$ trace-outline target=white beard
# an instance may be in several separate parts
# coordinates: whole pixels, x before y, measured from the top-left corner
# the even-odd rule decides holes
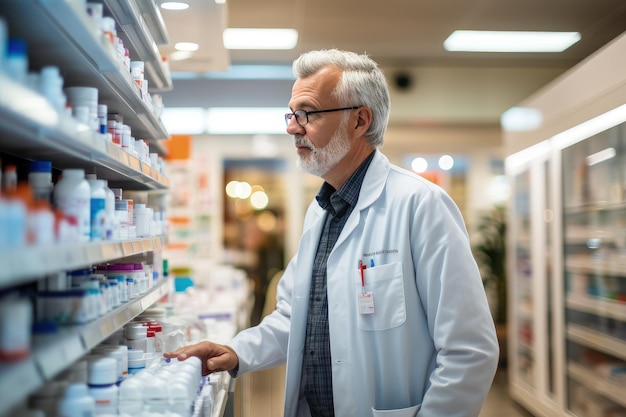
[[[342,159],[346,156],[350,149],[350,144],[344,134],[347,124],[348,118],[344,118],[339,127],[326,146],[322,148],[317,148],[307,139],[301,136],[294,137],[295,146],[308,148],[312,151],[308,157],[299,156],[297,162],[297,166],[301,171],[321,177],[327,173]]]

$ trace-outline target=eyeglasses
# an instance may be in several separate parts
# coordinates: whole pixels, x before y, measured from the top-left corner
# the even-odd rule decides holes
[[[358,108],[361,106],[354,106],[350,107],[347,107],[331,109],[310,111],[302,110],[297,110],[291,113],[285,114],[285,121],[288,126],[290,120],[295,116],[297,124],[303,127],[309,123],[309,117],[308,119],[309,114],[321,113],[341,111],[346,110],[353,110]]]

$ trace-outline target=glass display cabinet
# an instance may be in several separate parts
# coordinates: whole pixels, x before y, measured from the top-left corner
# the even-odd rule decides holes
[[[578,416],[585,417],[626,415],[626,304],[626,203],[625,199],[626,181],[626,126],[621,124],[562,150],[563,246],[565,296],[565,319],[566,409]]]

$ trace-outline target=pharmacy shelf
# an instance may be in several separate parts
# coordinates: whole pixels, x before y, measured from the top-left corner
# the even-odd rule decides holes
[[[118,329],[155,303],[169,292],[169,280],[161,283],[142,296],[124,304],[98,319],[84,325],[63,327],[53,334],[39,335],[34,338],[33,345],[29,357],[19,362],[7,364],[0,364],[0,415],[4,415],[22,402],[31,394],[48,382],[53,380],[55,376],[85,355],[102,341],[111,335]]]
[[[160,249],[166,245],[166,237],[153,237],[149,238],[120,241],[110,241],[82,243],[32,246],[17,248],[0,253],[0,262],[3,266],[0,270],[0,289],[4,289],[30,282],[34,279],[46,275],[89,266],[96,264]]]
[[[571,294],[567,296],[567,308],[600,316],[614,319],[622,321],[626,321],[626,302],[622,302],[610,299],[596,298]]]
[[[132,60],[144,61],[144,71],[149,82],[149,90],[155,92],[162,92],[171,90],[173,86],[170,74],[163,64],[162,58],[150,29],[146,23],[142,11],[146,10],[146,15],[158,29],[157,34],[162,38],[168,39],[160,13],[153,0],[138,2],[147,6],[142,9],[134,1],[122,0],[103,0],[107,10],[116,21],[118,28],[118,35],[124,40],[124,44],[129,50]],[[147,7],[150,3],[153,7]]]
[[[585,274],[591,274],[611,276],[626,277],[626,256],[625,256],[616,252],[605,257],[596,259],[583,255],[569,255],[565,260],[565,269],[570,272]]]
[[[167,29],[159,7],[155,0],[139,0],[137,3],[143,17],[144,21],[148,28],[155,42],[159,45],[165,45],[169,44],[169,37]]]
[[[89,173],[95,173],[102,178],[107,178],[111,187],[135,190],[164,190],[169,186],[169,182],[165,176],[126,151],[95,133],[84,129],[69,116],[57,113],[43,97],[27,88],[16,83],[0,73],[0,120],[11,120],[11,123],[0,123],[0,134],[14,140],[2,142],[0,150],[22,157],[27,154],[30,159],[50,160],[56,169],[72,168],[82,168]]]
[[[0,6],[0,12],[10,22],[20,22],[20,25],[10,25],[9,29],[13,36],[21,37],[27,40],[28,47],[29,65],[31,69],[38,69],[48,65],[55,65],[62,69],[64,80],[64,87],[77,86],[97,87],[99,92],[98,101],[108,106],[109,113],[118,113],[123,115],[125,124],[131,126],[132,134],[135,138],[149,140],[151,151],[164,155],[166,150],[160,140],[168,138],[168,134],[161,121],[142,98],[141,91],[130,75],[129,71],[121,64],[114,49],[94,26],[84,10],[80,9],[79,2],[72,2],[61,0],[35,0],[26,2],[19,0],[4,0]]]
[[[568,365],[568,372],[570,377],[574,380],[583,385],[588,389],[603,397],[607,398],[622,406],[626,407],[626,397],[624,397],[624,386],[601,377],[589,368],[574,362],[570,362]]]
[[[604,201],[597,202],[585,204],[568,206],[564,208],[564,215],[581,214],[590,214],[596,212],[622,211],[626,210],[626,204],[622,202],[617,203],[612,203]]]
[[[569,324],[567,327],[567,338],[570,340],[582,345],[616,357],[622,360],[626,360],[626,341],[610,336],[602,332],[574,324]]]

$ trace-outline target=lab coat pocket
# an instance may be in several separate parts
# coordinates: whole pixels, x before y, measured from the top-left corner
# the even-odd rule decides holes
[[[421,407],[420,405],[416,405],[408,408],[392,410],[377,410],[372,408],[372,417],[413,417],[417,416],[417,414]]]
[[[357,270],[355,282],[355,295],[357,302],[357,306],[356,310],[358,325],[361,330],[371,331],[384,330],[399,326],[405,322],[406,318],[406,305],[403,280],[402,267],[402,263],[398,262],[368,268],[363,271],[364,275],[364,286],[363,288],[360,271]],[[364,290],[372,295],[374,306],[374,314],[362,314],[359,310],[358,301]]]

